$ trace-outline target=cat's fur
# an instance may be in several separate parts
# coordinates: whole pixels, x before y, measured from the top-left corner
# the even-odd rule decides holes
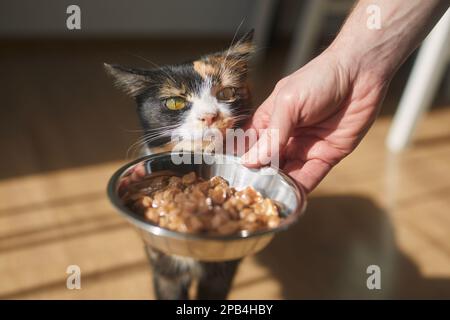
[[[110,74],[114,76],[117,85],[123,89],[136,100],[139,118],[145,133],[143,141],[150,152],[154,153],[171,149],[171,136],[183,140],[201,139],[206,130],[219,129],[222,133],[225,129],[234,127],[250,113],[250,98],[247,81],[249,59],[253,49],[252,41],[253,29],[233,44],[226,50],[204,56],[197,60],[170,66],[165,66],[154,69],[138,69],[106,64],[105,67]],[[197,299],[225,299],[228,293],[239,261],[215,262],[203,262],[184,257],[168,256],[147,246],[147,254],[153,267],[155,294],[158,299],[188,299],[188,291],[193,280],[198,280]],[[186,103],[182,110],[170,110],[165,104],[170,97],[181,97]],[[225,88],[232,88],[233,99],[226,101],[219,99]]]

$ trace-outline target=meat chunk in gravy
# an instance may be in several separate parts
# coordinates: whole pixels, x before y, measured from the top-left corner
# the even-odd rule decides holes
[[[181,177],[165,175],[167,176],[150,177],[130,185],[128,191],[123,197],[124,203],[133,211],[143,215],[148,220],[162,227],[181,232],[194,233],[207,233],[225,235],[233,234],[242,231],[252,232],[277,227],[281,221],[279,206],[273,200],[264,197],[251,186],[239,191],[229,185],[225,179],[217,175],[206,181],[192,172]]]

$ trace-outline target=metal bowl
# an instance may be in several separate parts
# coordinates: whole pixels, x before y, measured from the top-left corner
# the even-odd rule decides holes
[[[304,191],[291,178],[274,168],[250,169],[240,164],[239,158],[231,155],[218,155],[183,152],[170,152],[146,156],[127,164],[115,172],[109,181],[107,193],[112,203],[123,216],[137,228],[146,244],[162,252],[171,255],[185,256],[204,261],[220,261],[237,259],[258,252],[267,246],[277,232],[284,230],[294,223],[304,211],[306,206],[306,197]],[[148,175],[155,175],[168,171],[183,175],[194,170],[197,175],[207,179],[217,175],[224,178],[238,190],[248,186],[252,186],[263,195],[281,203],[284,218],[277,228],[249,233],[245,232],[224,236],[183,233],[160,227],[146,220],[140,215],[132,211],[122,203],[121,197],[126,191],[129,181],[139,179]],[[181,158],[183,163],[179,163]]]

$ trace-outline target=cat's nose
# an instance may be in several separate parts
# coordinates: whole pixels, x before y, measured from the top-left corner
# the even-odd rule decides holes
[[[209,126],[217,119],[217,113],[208,113],[203,115],[198,119],[201,121],[206,125]]]

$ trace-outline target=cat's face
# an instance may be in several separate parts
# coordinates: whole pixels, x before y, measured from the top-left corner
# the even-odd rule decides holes
[[[114,76],[118,85],[135,98],[138,106],[138,113],[142,124],[149,137],[146,141],[150,147],[159,146],[170,141],[171,135],[184,140],[201,139],[206,132],[218,129],[224,134],[226,129],[233,127],[250,114],[250,99],[247,85],[248,61],[253,49],[252,42],[252,30],[227,50],[204,56],[197,60],[171,66],[166,66],[151,70],[127,68],[115,65],[105,65],[108,72]]]

